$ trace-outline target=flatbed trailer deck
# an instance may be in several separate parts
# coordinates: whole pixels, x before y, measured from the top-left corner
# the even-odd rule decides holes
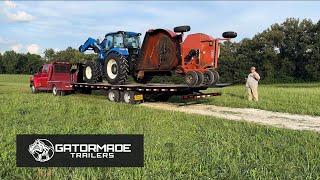
[[[219,92],[206,93],[202,93],[199,91],[208,89],[210,87],[220,87],[218,88],[225,87],[231,84],[217,84],[214,86],[190,86],[183,84],[158,84],[154,83],[144,84],[130,83],[122,85],[112,85],[104,82],[102,83],[97,83],[93,84],[87,83],[71,83],[71,85],[76,92],[85,93],[91,93],[92,90],[100,90],[107,96],[110,101],[117,102],[125,102],[134,104],[152,100],[157,101],[167,101],[170,97],[175,95],[179,95],[183,97],[183,99],[196,98],[205,98],[215,96],[219,96],[222,94]]]

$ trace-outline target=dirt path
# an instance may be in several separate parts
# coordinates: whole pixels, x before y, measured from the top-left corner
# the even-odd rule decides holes
[[[166,110],[176,111],[195,114],[207,115],[212,116],[219,117],[231,120],[236,120],[236,121],[240,120],[252,122],[279,127],[292,129],[299,130],[309,130],[320,131],[320,116],[313,116],[301,115],[285,113],[273,112],[264,110],[245,108],[237,108],[223,107],[212,105],[197,104],[181,106],[171,104],[167,103],[143,103],[142,106]]]

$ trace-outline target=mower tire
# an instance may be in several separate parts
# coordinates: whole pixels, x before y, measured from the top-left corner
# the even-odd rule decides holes
[[[191,27],[189,26],[179,26],[174,28],[174,32],[179,32],[177,33],[181,32],[179,33],[186,32],[187,32],[191,30]]]
[[[190,71],[186,73],[185,77],[185,81],[188,86],[195,86],[197,83],[199,78],[197,73],[194,71]]]

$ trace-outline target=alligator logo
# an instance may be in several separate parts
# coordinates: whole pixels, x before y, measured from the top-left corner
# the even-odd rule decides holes
[[[36,139],[34,143],[30,145],[28,150],[32,156],[33,156],[36,161],[43,162],[49,161],[53,156],[54,154],[54,147],[52,143],[49,140],[45,139]]]

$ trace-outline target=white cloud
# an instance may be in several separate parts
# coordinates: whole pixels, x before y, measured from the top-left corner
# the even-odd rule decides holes
[[[27,45],[26,48],[29,53],[34,54],[39,54],[40,46],[36,44],[29,44],[31,45]]]
[[[7,18],[11,21],[26,22],[31,21],[35,19],[35,17],[30,14],[29,14],[24,11],[18,11],[15,13],[6,12],[6,14]]]
[[[4,5],[8,8],[16,8],[16,4],[12,1],[6,0],[4,1]]]
[[[5,1],[4,2],[4,8],[2,8],[1,13],[3,13],[7,19],[7,20],[15,22],[26,22],[31,21],[35,19],[35,17],[28,13],[24,11],[17,8],[17,4],[11,1],[7,0]]]
[[[11,49],[15,51],[16,52],[20,52],[23,47],[23,45],[21,44],[16,44],[12,46],[11,45]]]

